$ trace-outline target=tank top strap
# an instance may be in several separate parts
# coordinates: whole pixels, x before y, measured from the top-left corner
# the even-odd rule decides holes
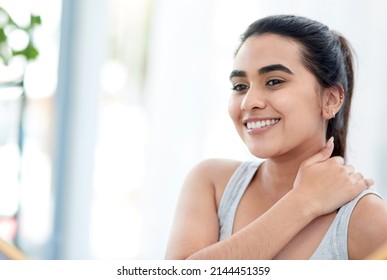
[[[348,229],[351,215],[355,207],[361,198],[369,194],[377,195],[382,198],[374,189],[370,188],[361,193],[353,200],[342,206],[338,211],[336,216],[324,237],[316,250],[313,254],[310,259],[331,260],[348,260]]]
[[[229,181],[222,196],[219,207],[218,211],[218,215],[220,230],[219,240],[222,240],[231,235],[232,233],[233,226],[236,210],[243,195],[250,183],[260,164],[259,162],[251,161],[247,161],[241,163],[232,176]]]

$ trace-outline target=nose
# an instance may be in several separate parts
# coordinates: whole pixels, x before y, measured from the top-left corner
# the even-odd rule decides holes
[[[246,111],[250,111],[256,109],[264,109],[266,106],[266,99],[263,92],[260,90],[251,86],[244,96],[242,101],[241,104],[241,110]]]

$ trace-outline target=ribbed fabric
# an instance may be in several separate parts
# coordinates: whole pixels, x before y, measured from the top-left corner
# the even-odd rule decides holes
[[[348,230],[350,218],[353,210],[361,198],[368,194],[373,194],[379,196],[381,196],[372,189],[368,189],[364,191],[353,200],[342,206],[339,210],[336,216],[327,232],[316,250],[310,258],[312,260],[348,260]]]
[[[231,235],[232,233],[233,226],[236,210],[243,195],[250,183],[260,164],[261,163],[255,162],[243,162],[237,169],[234,173],[230,179],[222,196],[219,207],[218,211],[218,215],[220,228],[220,233],[219,240],[222,240]]]
[[[373,194],[380,196],[372,189],[367,189],[354,199],[341,207],[324,237],[310,259],[317,260],[336,260],[334,259],[344,260],[348,260],[348,228],[350,217],[355,206],[361,198],[368,194]],[[218,211],[218,215],[220,227],[220,231],[219,240],[222,240],[230,236],[231,236],[236,212],[238,206],[243,195],[250,183],[260,164],[257,162],[243,162],[234,173],[230,179],[221,199]]]

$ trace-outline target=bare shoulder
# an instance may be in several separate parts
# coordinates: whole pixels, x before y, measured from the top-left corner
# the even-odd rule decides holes
[[[212,185],[213,186],[217,204],[218,204],[226,186],[231,177],[241,163],[240,161],[228,159],[208,159],[201,162],[194,167],[189,175],[192,179],[197,180],[203,180]]]
[[[219,228],[217,212],[219,196],[219,192],[223,188],[222,184],[226,185],[229,178],[240,163],[236,161],[232,161],[220,159],[210,159],[201,162],[192,169],[187,176],[182,188],[179,199],[170,236],[170,240],[167,247],[166,256],[167,259],[184,259],[188,257],[199,250],[218,242],[219,232]]]
[[[217,180],[219,176],[221,177],[225,175],[225,171],[227,173],[234,172],[235,170],[241,163],[240,161],[228,159],[223,159],[213,158],[215,159],[210,159],[204,160],[198,163],[193,169],[193,171],[198,172],[201,174],[199,175],[204,175],[213,180]]]
[[[349,259],[363,259],[387,242],[387,204],[380,197],[373,194],[369,194],[362,197],[354,209],[350,220],[348,238]]]

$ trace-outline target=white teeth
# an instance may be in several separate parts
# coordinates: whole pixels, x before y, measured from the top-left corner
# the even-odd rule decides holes
[[[265,120],[253,122],[247,122],[246,125],[248,129],[252,129],[259,128],[275,124],[280,120],[278,119],[272,119],[270,120]]]

